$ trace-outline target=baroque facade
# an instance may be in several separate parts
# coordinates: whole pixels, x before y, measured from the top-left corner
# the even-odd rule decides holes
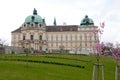
[[[54,53],[61,51],[65,52],[63,51],[74,53],[82,53],[82,51],[88,51],[89,53],[92,51],[92,47],[98,40],[99,42],[98,33],[98,27],[93,25],[95,24],[94,23],[92,19],[87,17],[86,15],[84,19],[82,19],[80,25],[57,25],[56,22],[55,18],[54,20],[54,24],[52,25],[46,25],[45,20],[46,19],[42,19],[37,13],[37,11],[35,8],[33,11],[33,15],[27,16],[24,23],[23,22],[22,26],[15,30],[11,32],[11,46],[23,48],[26,48],[33,52],[56,52]]]

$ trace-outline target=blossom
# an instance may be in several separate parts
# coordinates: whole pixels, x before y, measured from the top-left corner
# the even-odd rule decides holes
[[[105,24],[105,22],[101,22],[103,23],[100,23],[100,27],[103,28],[104,28]]]
[[[120,49],[118,44],[115,45],[118,47],[114,48],[113,48],[109,51],[111,51],[113,56],[114,56],[116,60],[120,60]]]
[[[104,47],[103,41],[102,43],[97,43],[93,46],[93,50],[94,54],[98,54],[99,56],[102,55],[102,51]]]

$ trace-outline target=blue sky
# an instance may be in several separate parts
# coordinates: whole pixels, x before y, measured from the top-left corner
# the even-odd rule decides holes
[[[105,22],[105,26],[103,36],[102,34],[101,40],[105,42],[120,42],[120,21],[120,4],[119,6],[120,1],[118,0],[1,0],[0,3],[0,23],[1,27],[0,32],[0,38],[4,39],[5,40],[10,44],[11,38],[11,31],[12,31],[18,28],[23,24],[26,17],[32,14],[33,9],[36,8],[38,12],[38,13],[41,17],[46,19],[46,24],[48,25],[52,25],[54,17],[56,17],[57,23],[59,25],[63,24],[65,21],[67,25],[79,25],[82,19],[86,14],[91,18],[93,19],[94,23],[96,26],[100,26],[100,22]]]

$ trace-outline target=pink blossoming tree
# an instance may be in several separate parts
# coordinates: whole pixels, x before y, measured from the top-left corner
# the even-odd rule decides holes
[[[120,65],[118,63],[120,60],[120,44],[117,43],[115,48],[112,48],[111,50],[112,54],[116,61],[116,67],[115,76],[115,80],[119,80],[120,76],[119,75],[119,69]]]
[[[104,43],[103,42],[101,43],[96,43],[93,47],[93,51],[97,61],[99,63],[100,56],[104,53],[102,52],[104,47]]]
[[[100,44],[100,40],[102,33],[103,35],[103,29],[105,25],[104,22],[100,24],[100,28],[96,31],[95,32],[95,28],[93,32],[95,37],[97,31],[99,35],[99,38],[97,42],[93,47],[93,52],[96,58],[97,62],[98,63],[94,64],[93,69],[93,75],[92,80],[100,80],[98,79],[104,80],[104,68],[102,67],[105,67],[101,64],[99,64],[99,62],[100,58],[103,53],[102,50],[103,52],[104,45],[102,41]],[[102,79],[99,74],[100,70],[100,66],[102,69]]]

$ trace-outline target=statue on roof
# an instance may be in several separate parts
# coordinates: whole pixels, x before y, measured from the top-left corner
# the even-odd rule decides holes
[[[37,15],[37,11],[34,7],[33,14],[33,15]]]

